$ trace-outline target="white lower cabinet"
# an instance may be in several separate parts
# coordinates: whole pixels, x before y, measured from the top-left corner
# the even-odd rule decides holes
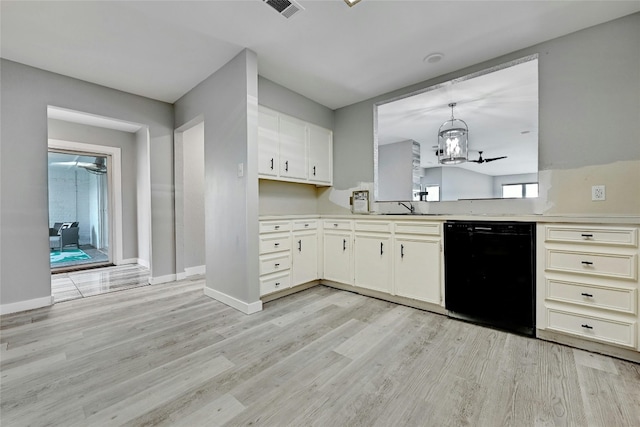
[[[324,232],[323,254],[324,268],[323,267],[324,274],[323,278],[328,280],[351,285],[353,284],[352,238],[352,233],[346,232],[333,231],[330,229]]]
[[[394,251],[394,273],[395,293],[400,296],[440,305],[442,304],[441,282],[441,245],[440,240],[414,236],[400,236],[396,235]]]
[[[318,240],[317,231],[307,232],[294,233],[292,241],[293,245],[292,250],[292,286],[310,282],[318,279]]]
[[[386,293],[392,293],[391,257],[392,247],[390,234],[368,234],[356,232],[354,242],[354,282],[355,286]]]
[[[538,279],[537,328],[554,332],[627,348],[640,349],[638,301],[638,228],[594,225],[583,225],[539,224],[537,231]]]

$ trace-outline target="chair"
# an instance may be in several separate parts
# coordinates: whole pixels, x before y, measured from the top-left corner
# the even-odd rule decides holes
[[[55,223],[53,227],[49,229],[50,247],[52,249],[57,248],[61,251],[65,246],[74,245],[79,248],[79,231],[78,222],[74,222],[72,223]]]
[[[61,233],[60,234],[61,238],[60,245],[60,251],[66,246],[71,245],[75,245],[79,250],[79,227],[75,227],[70,227],[65,229],[61,229]]]

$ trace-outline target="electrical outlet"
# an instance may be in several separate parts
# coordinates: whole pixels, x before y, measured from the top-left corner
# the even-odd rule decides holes
[[[592,201],[602,201],[606,200],[605,187],[605,185],[594,185],[596,186],[592,186]]]

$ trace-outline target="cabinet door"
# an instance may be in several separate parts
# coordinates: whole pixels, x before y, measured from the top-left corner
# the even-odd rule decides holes
[[[355,285],[369,289],[387,293],[391,293],[391,242],[391,236],[382,234],[380,235],[372,235],[356,234],[354,246],[355,270]]]
[[[318,244],[317,233],[301,233],[293,235],[292,260],[292,286],[312,281],[318,279],[318,253],[317,246]]]
[[[331,185],[332,181],[332,131],[317,126],[309,125],[309,158],[308,173],[309,181]]]
[[[303,122],[294,118],[280,115],[279,125],[280,137],[279,145],[280,163],[280,177],[284,177],[300,179],[307,179],[307,143],[306,145],[307,131],[306,124]]]
[[[259,107],[258,128],[258,175],[273,176],[278,176],[279,164],[278,160],[279,142],[279,136],[278,113],[263,107]]]
[[[341,233],[331,234],[325,233],[324,238],[324,246],[323,251],[324,257],[324,279],[346,284],[353,284],[352,268],[351,233]]]
[[[441,260],[440,241],[416,238],[395,237],[394,265],[394,281],[396,294],[405,297],[441,305]]]

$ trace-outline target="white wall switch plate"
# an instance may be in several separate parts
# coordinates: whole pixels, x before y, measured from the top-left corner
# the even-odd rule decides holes
[[[594,185],[596,186],[592,186],[592,201],[602,201],[606,200],[605,187],[605,185]]]

